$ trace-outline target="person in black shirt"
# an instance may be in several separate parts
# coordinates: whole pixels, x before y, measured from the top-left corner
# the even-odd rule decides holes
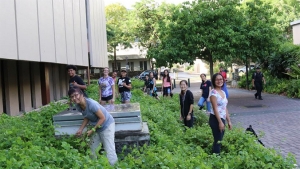
[[[85,91],[87,87],[86,85],[81,78],[77,75],[76,74],[77,67],[73,65],[68,65],[67,68],[68,73],[70,77],[69,82],[69,88],[76,87],[80,88],[82,91],[85,97],[88,97]]]
[[[187,88],[187,84],[188,84],[186,80],[181,80],[179,84],[180,84],[181,92],[179,96],[180,101],[180,105],[181,109],[180,119],[183,120],[185,126],[189,127],[189,128],[193,127],[193,119],[194,121],[193,112],[193,108],[194,100],[193,93],[189,90]]]
[[[263,91],[263,86],[262,82],[264,81],[264,85],[266,83],[265,80],[263,73],[260,71],[260,67],[258,67],[257,66],[256,71],[257,72],[253,73],[252,78],[252,86],[256,88],[257,91],[254,96],[255,96],[256,100],[258,98],[259,100],[263,100],[261,95],[262,89]]]
[[[205,74],[201,74],[200,76],[202,80],[202,82],[200,88],[201,90],[202,88],[202,95],[198,102],[198,106],[200,107],[199,110],[202,110],[204,106],[204,102],[206,102],[206,109],[209,114],[211,111],[211,105],[210,101],[209,96],[211,89],[211,85],[212,87],[211,81],[210,81],[206,79],[206,75]]]
[[[159,100],[159,97],[157,93],[156,82],[156,78],[155,80],[153,72],[150,72],[148,76],[147,74],[145,77],[145,81],[144,92],[145,92],[149,95],[153,97],[154,97]]]
[[[146,75],[145,77],[144,88],[144,93],[145,91],[148,95],[150,91],[149,75]]]
[[[121,72],[121,76],[118,80],[117,82],[119,90],[119,92],[121,96],[121,102],[124,103],[130,103],[131,96],[131,92],[130,89],[132,88],[131,83],[131,82],[130,78],[125,75],[127,75],[127,71],[126,70],[122,70]]]

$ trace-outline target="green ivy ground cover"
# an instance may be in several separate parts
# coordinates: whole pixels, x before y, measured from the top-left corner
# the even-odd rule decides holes
[[[188,169],[192,168],[207,169],[216,169],[220,168],[231,169],[263,169],[272,168],[279,169],[286,168],[288,169],[293,168],[296,162],[294,157],[290,155],[284,158],[274,150],[265,148],[256,142],[254,137],[244,133],[244,129],[239,128],[235,128],[231,131],[226,131],[223,143],[221,156],[211,155],[211,148],[213,140],[210,128],[207,124],[208,119],[206,115],[198,111],[195,111],[197,118],[194,129],[185,129],[179,119],[179,108],[177,95],[172,99],[165,99],[163,98],[159,101],[143,94],[138,88],[143,84],[139,81],[134,81],[133,102],[139,102],[141,105],[142,116],[143,120],[148,122],[151,138],[151,142],[150,146],[145,146],[138,149],[134,148],[130,154],[126,155],[118,155],[122,158],[115,167],[110,167],[105,155],[99,155],[97,160],[91,160],[89,157],[89,152],[87,143],[90,139],[73,137],[57,139],[54,136],[54,127],[52,124],[52,116],[66,108],[66,105],[52,103],[49,107],[42,109],[40,113],[35,112],[27,114],[22,117],[10,117],[6,115],[0,115],[0,168],[69,168],[85,168],[89,169],[98,168],[143,168],[147,169],[152,168]],[[88,89],[88,95],[98,101],[98,87],[92,84]]]

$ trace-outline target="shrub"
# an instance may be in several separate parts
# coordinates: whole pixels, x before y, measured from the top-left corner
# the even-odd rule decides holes
[[[246,74],[240,77],[240,82],[239,80],[238,84],[240,88],[245,88],[247,87],[247,83]],[[248,73],[248,81],[249,89],[252,89],[253,87],[251,82],[252,80],[252,76],[255,71],[256,70],[250,70]]]
[[[115,165],[116,168],[180,168],[199,168],[203,169],[222,168],[251,168],[255,169],[268,168],[292,168],[295,163],[295,158],[289,155],[285,158],[274,150],[263,147],[255,142],[253,136],[244,133],[244,129],[236,127],[231,131],[226,131],[222,148],[221,157],[210,153],[213,139],[210,127],[207,124],[208,117],[202,112],[195,110],[195,114],[197,118],[194,128],[189,129],[185,128],[179,118],[179,98],[177,93],[172,99],[162,97],[160,101],[148,96],[144,96],[140,90],[132,90],[133,96],[132,101],[140,103],[143,121],[147,121],[149,127],[151,139],[151,144],[138,149],[134,148],[131,153],[127,155]],[[57,113],[65,109],[68,106],[56,103],[42,109],[40,113],[36,112],[24,115],[23,117],[10,117],[6,115],[0,115],[0,168],[104,168],[112,168],[104,155],[98,155],[98,160],[90,160],[87,142],[89,138],[80,138],[72,137],[57,139],[54,136],[54,127],[52,124],[52,116]],[[97,85],[91,85],[87,91],[91,96],[96,97],[93,93],[98,93]]]
[[[131,82],[133,89],[139,89],[143,87],[144,87],[144,81],[143,80],[135,79],[131,79]]]
[[[295,79],[291,80],[290,80],[288,84],[289,84],[287,88],[287,96],[296,98],[300,98],[300,79],[297,80]]]
[[[279,49],[279,50],[272,54],[267,58],[265,58],[266,62],[264,64],[268,69],[269,70],[271,75],[278,78],[287,78],[289,77],[285,74],[284,73],[286,68],[288,68],[292,65],[296,63],[299,64],[300,54],[300,46],[292,44],[291,42],[287,42],[279,46],[281,47]]]

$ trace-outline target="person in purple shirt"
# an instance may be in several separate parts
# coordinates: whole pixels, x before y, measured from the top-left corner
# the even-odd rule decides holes
[[[99,102],[101,105],[105,105],[106,103],[113,104],[115,100],[115,83],[113,78],[108,75],[109,74],[109,70],[106,66],[106,68],[104,68],[103,73],[104,76],[102,77],[98,80],[99,90]]]

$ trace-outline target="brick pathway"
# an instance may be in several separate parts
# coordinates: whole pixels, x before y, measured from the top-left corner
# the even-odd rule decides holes
[[[262,96],[264,100],[258,100],[254,98],[254,91],[250,91],[241,89],[235,89],[229,88],[229,94],[230,92],[228,109],[231,115],[232,123],[239,126],[246,128],[251,125],[257,133],[264,133],[261,139],[264,144],[268,147],[274,148],[279,151],[284,155],[287,155],[289,152],[295,155],[298,165],[300,162],[300,134],[299,136],[300,126],[299,124],[300,120],[300,108],[299,110],[300,103],[300,99],[292,99],[282,96],[275,95],[263,93]]]
[[[233,125],[242,127],[246,129],[250,124],[258,134],[262,134],[264,135],[260,138],[266,147],[274,148],[282,153],[285,157],[289,152],[295,155],[298,165],[300,164],[300,137],[299,133],[300,129],[300,99],[292,99],[282,96],[270,94],[263,93],[262,96],[264,100],[258,100],[254,98],[255,91],[250,91],[242,89],[228,88],[229,92],[229,103],[228,108],[231,118]],[[189,89],[194,93],[195,101],[199,101],[200,94],[199,90],[200,82],[194,82]],[[175,93],[179,93],[180,91],[179,86],[172,91]]]

